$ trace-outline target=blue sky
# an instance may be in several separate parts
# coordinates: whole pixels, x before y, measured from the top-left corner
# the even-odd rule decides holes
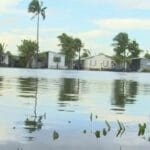
[[[141,48],[146,51],[150,49],[149,35],[150,35],[150,0],[53,0],[55,1],[47,0],[43,0],[44,4],[49,8],[46,11],[46,20],[40,22],[40,51],[47,51],[49,50],[58,52],[60,48],[58,46],[59,42],[57,36],[63,33],[66,33],[71,36],[80,38],[83,41],[85,48],[90,49],[93,55],[97,54],[102,52],[113,56],[113,47],[111,46],[113,37],[120,32],[128,32],[130,39],[135,40],[139,43]],[[1,26],[0,31],[0,42],[4,42],[8,45],[6,51],[8,50],[17,55],[17,45],[19,45],[23,39],[27,39],[36,40],[36,19],[31,20],[32,14],[27,13],[27,8],[30,0],[1,0],[0,11],[0,22]]]

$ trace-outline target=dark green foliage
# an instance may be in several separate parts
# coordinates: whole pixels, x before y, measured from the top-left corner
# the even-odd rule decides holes
[[[88,132],[85,130],[82,132],[85,134]]]
[[[21,44],[21,45],[18,46],[19,55],[22,59],[21,60],[25,67],[31,67],[31,64],[34,57],[36,53],[37,47],[37,43],[35,41],[27,40],[23,40]]]
[[[111,127],[107,120],[106,119],[105,123],[107,126],[108,130],[106,131],[110,131]]]
[[[122,32],[118,34],[114,37],[113,41],[114,43],[112,44],[114,48],[115,56],[114,54],[114,59],[117,64],[122,64],[124,65],[124,69],[126,69],[125,66],[126,68],[125,64],[127,63],[128,64],[130,63],[130,59],[132,58],[139,57],[139,56],[142,51],[139,47],[139,45],[134,39],[133,41],[129,39],[128,35],[129,34],[125,33]]]
[[[142,126],[142,124],[139,124],[139,129],[138,136],[142,136],[141,135],[143,136],[145,134],[146,124],[145,122]]]
[[[31,119],[27,118],[25,121],[25,129],[28,129],[30,133],[36,131],[36,130],[40,130],[42,128],[43,124],[42,122],[43,116],[39,116],[39,118],[38,116],[36,121],[36,118],[29,118]]]
[[[29,13],[33,13],[34,14],[33,18],[36,17],[36,16],[41,14],[41,15],[44,20],[46,16],[45,15],[45,11],[47,7],[43,7],[43,2],[40,3],[39,0],[32,0],[29,5],[28,7],[28,11]]]
[[[106,136],[107,134],[107,132],[105,128],[103,130],[103,135]]]
[[[113,47],[114,45],[114,50],[117,56],[122,55],[120,56],[124,56],[124,54],[126,50],[127,48],[128,50],[128,45],[129,41],[128,34],[126,33],[122,33],[122,32],[118,34],[114,37],[113,42],[114,40]]]
[[[61,53],[62,53],[64,54],[66,58],[66,62],[65,62],[68,67],[68,68],[72,68],[74,59],[75,59],[76,55],[76,49],[74,47],[74,41],[73,37],[66,35],[68,34],[63,33],[62,35],[58,36],[58,38],[60,42],[59,46],[61,47]]]
[[[139,56],[142,51],[139,47],[139,45],[134,39],[132,42],[131,40],[128,44],[128,48],[130,55],[129,56],[130,58],[134,58],[139,57]]]
[[[96,138],[100,138],[100,131],[96,131],[95,134]]]
[[[6,45],[5,43],[0,43],[0,55],[4,53]]]
[[[55,140],[59,138],[59,136],[58,132],[54,131],[53,134],[53,140]]]
[[[117,122],[119,126],[118,133],[117,131],[116,137],[120,136],[118,135],[122,136],[125,131],[125,127],[123,123],[122,123],[118,120]]]
[[[91,112],[90,116],[90,120],[92,123],[93,118],[93,114]]]
[[[149,55],[148,50],[144,56],[145,58],[150,59],[150,53]]]
[[[83,54],[82,52],[81,58],[86,58],[91,56],[91,54],[90,50],[86,49],[83,49]]]
[[[73,37],[66,34],[67,33],[62,33],[62,34],[58,36],[59,42],[60,42],[59,46],[61,47],[61,53],[63,53],[65,55],[66,59],[66,65],[69,66],[67,67],[71,69],[73,66],[73,62],[74,62],[76,57],[78,56],[78,67],[80,70],[81,64],[80,60],[82,57],[86,57],[90,55],[90,54],[89,50],[84,49],[83,51],[83,55],[82,52],[83,44],[81,40],[78,38],[73,38]]]

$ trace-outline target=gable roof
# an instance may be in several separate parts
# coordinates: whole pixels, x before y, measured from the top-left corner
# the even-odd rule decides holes
[[[94,56],[87,57],[82,59],[83,60],[91,59],[92,58],[103,55],[104,56],[109,58],[113,58],[112,57],[103,53],[100,53]]]

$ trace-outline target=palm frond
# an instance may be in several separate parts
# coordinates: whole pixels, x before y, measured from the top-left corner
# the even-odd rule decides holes
[[[38,14],[39,13],[35,13],[35,15],[31,17],[31,20],[33,20]]]
[[[42,9],[41,11],[41,15],[43,19],[43,21],[46,17],[45,10]]]
[[[40,5],[38,0],[32,0],[28,7],[28,12],[35,13],[35,12],[39,12],[40,10]]]

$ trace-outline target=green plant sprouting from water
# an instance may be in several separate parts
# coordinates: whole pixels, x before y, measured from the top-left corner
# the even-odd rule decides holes
[[[140,124],[138,125],[139,129],[138,136],[142,136],[141,135],[143,136],[145,133],[146,127],[146,123],[142,124]]]

